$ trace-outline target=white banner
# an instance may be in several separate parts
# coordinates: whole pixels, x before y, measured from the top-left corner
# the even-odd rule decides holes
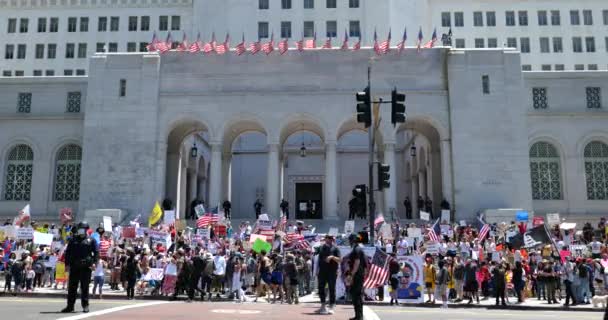
[[[103,216],[103,227],[106,232],[112,232],[112,217],[107,216]]]
[[[34,229],[30,227],[25,227],[27,228],[20,228],[16,229],[16,239],[19,240],[31,240],[33,239]]]
[[[347,220],[349,221],[345,221],[344,230],[345,234],[348,234],[346,235],[353,233],[355,230],[355,221],[353,220]]]
[[[547,224],[550,226],[556,225],[560,224],[560,214],[558,213],[550,213],[546,215],[547,217]]]
[[[338,229],[337,227],[333,227],[329,229],[328,235],[335,237],[337,237],[338,233]]]
[[[196,233],[197,233],[198,237],[199,236],[203,239],[210,239],[210,229],[206,228],[202,228],[204,229],[197,229]]]
[[[441,222],[444,223],[442,222],[450,223],[450,210],[442,210],[441,213]]]
[[[160,281],[162,280],[164,275],[164,271],[163,268],[150,268],[148,272],[141,278],[146,281],[154,280],[156,281]]]
[[[430,219],[430,214],[428,212],[420,211],[420,219],[422,220],[429,221]]]
[[[164,224],[167,225],[173,225],[175,222],[176,218],[175,211],[171,210],[168,210],[164,212]]]
[[[49,234],[38,232],[34,232],[33,235],[33,242],[36,244],[42,245],[46,245],[50,246],[52,244],[53,240],[53,234]]]

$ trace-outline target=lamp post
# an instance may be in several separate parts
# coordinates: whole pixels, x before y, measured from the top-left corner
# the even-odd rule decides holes
[[[196,158],[198,154],[198,150],[195,143],[194,143],[193,147],[191,149],[190,153],[192,158]]]
[[[411,157],[416,157],[416,147],[414,143],[410,149],[410,153]]]

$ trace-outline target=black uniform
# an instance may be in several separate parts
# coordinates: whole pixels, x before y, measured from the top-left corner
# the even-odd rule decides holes
[[[254,204],[254,208],[256,216],[256,219],[258,219],[261,213],[261,210],[263,206],[261,202],[259,200],[255,200],[257,201]]]
[[[404,204],[406,212],[406,218],[408,219],[412,219],[412,205],[410,200],[408,199],[410,198],[406,198],[404,201]]]
[[[98,260],[99,256],[95,241],[88,237],[84,237],[74,236],[68,243],[65,253],[65,264],[69,269],[67,308],[69,310],[73,310],[76,299],[77,291],[80,283],[81,297],[81,306],[88,311],[89,299],[89,287],[91,279],[92,267]]]
[[[350,288],[350,292],[355,313],[354,320],[363,320],[363,290],[364,276],[367,263],[367,259],[363,250],[359,245],[355,245],[353,249],[350,254],[349,260],[352,277],[352,284]],[[359,262],[359,266],[357,270],[351,270],[354,266],[354,262],[358,260]]]
[[[225,218],[229,220],[231,219],[231,202],[227,200],[223,202],[222,206],[225,214]]]
[[[280,204],[280,207],[286,218],[287,219],[289,219],[289,203],[285,200],[283,199]]]

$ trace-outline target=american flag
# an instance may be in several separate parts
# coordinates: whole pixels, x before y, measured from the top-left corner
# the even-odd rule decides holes
[[[404,31],[402,39],[397,45],[398,54],[399,53],[400,53],[405,49],[405,45],[407,38],[407,31],[405,28]]]
[[[375,30],[374,33],[374,43],[373,47],[374,51],[376,54],[380,54],[380,50],[379,45],[377,39],[377,34]]]
[[[325,42],[323,46],[322,45],[322,49],[331,49],[332,47],[332,42],[331,37],[328,37]]]
[[[352,48],[353,51],[356,51],[361,49],[361,38],[360,36],[358,42],[355,43]]]
[[[342,50],[348,50],[349,47],[348,42],[349,39],[347,31],[345,29],[344,39],[341,47],[339,48]]]
[[[479,241],[483,241],[488,235],[490,231],[490,227],[489,224],[485,223],[480,216],[479,218],[478,216],[479,230],[478,239]]]
[[[258,41],[251,43],[250,48],[250,50],[249,48],[251,54],[254,55],[260,51],[261,49],[261,43],[259,39],[258,40]]]
[[[309,39],[305,41],[305,48],[308,49],[315,49],[316,47],[316,33],[315,31],[313,38],[314,39]]]
[[[148,52],[154,52],[158,50],[157,46],[159,42],[157,38],[156,32],[154,32],[151,42],[146,47]]]
[[[281,213],[281,216],[279,226],[279,230],[283,230],[282,231],[286,230],[287,222],[287,218],[285,214]]]
[[[440,236],[441,232],[439,224],[439,219],[440,221],[439,217],[436,221],[428,231],[428,236],[430,241],[435,242],[440,242]]]
[[[227,34],[224,42],[217,45],[215,50],[218,55],[222,55],[226,53],[229,49],[230,34]]]
[[[215,51],[216,43],[215,37],[215,33],[212,33],[212,38],[210,42],[204,44],[203,47],[203,52],[206,53],[210,53]]]
[[[378,287],[384,285],[388,278],[389,274],[389,264],[392,258],[387,254],[380,249],[376,248],[374,255],[371,262],[370,268],[364,280],[364,288],[370,289]]]
[[[184,51],[188,51],[189,49],[188,43],[187,42],[187,38],[185,33],[184,31],[182,40],[179,44],[177,48],[177,51],[183,52]]]
[[[380,225],[385,222],[385,220],[383,216],[383,214],[380,214],[375,218],[374,223],[374,227],[376,228]]]
[[[156,46],[158,50],[160,53],[164,53],[172,49],[172,40],[171,33],[169,32],[165,41],[166,42],[159,42],[157,46]]]
[[[288,250],[291,249],[295,249],[311,251],[311,247],[309,243],[302,235],[295,233],[290,233],[285,235],[285,240],[286,244],[285,246]]]
[[[417,51],[420,52],[423,39],[423,36],[421,28],[419,30],[417,42]]]
[[[295,45],[296,43],[296,49],[301,52],[304,50],[304,39],[300,39],[302,40],[296,41]]]
[[[379,45],[379,49],[380,53],[385,54],[387,54],[390,50],[391,35],[391,31],[389,28],[389,33],[387,39],[384,41]]]
[[[278,45],[279,51],[280,54],[282,55],[288,51],[288,40],[285,38],[284,40],[280,41]]]
[[[215,224],[219,222],[219,214],[210,212],[197,219],[197,228],[202,228]]]
[[[431,39],[431,40],[424,45],[424,48],[433,48],[437,39],[437,37],[436,28],[433,32]]]
[[[191,44],[189,48],[189,52],[191,53],[195,53],[200,52],[201,48],[200,33],[198,33],[196,41]]]
[[[274,51],[274,34],[272,33],[269,41],[263,44],[262,45],[262,51],[267,55],[268,55]]]
[[[245,39],[244,35],[243,33],[242,40],[239,44],[237,44],[235,48],[236,50],[236,54],[239,56],[246,52]]]
[[[268,229],[266,230],[260,230],[259,229],[258,234],[266,237],[267,241],[272,241],[274,238],[275,234],[275,230],[273,229]]]

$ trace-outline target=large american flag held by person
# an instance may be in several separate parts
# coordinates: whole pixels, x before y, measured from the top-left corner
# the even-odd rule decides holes
[[[428,236],[430,241],[435,242],[440,242],[440,236],[441,232],[439,224],[439,219],[440,221],[439,217],[436,221],[428,231]]]
[[[291,249],[305,250],[310,251],[311,247],[308,241],[306,240],[305,239],[303,235],[295,233],[290,233],[285,235],[286,248]]]
[[[482,217],[478,217],[478,221],[479,227],[478,225],[479,230],[478,239],[479,241],[483,241],[489,234],[490,230],[490,225],[486,223],[482,220]]]
[[[379,214],[374,221],[374,227],[376,228],[380,225],[385,222],[385,220],[382,214]]]
[[[377,248],[376,249],[371,261],[370,267],[364,280],[364,288],[369,289],[375,288],[384,285],[388,278],[389,274],[389,264],[392,258],[388,254]]]
[[[202,228],[206,227],[210,225],[217,224],[219,221],[219,214],[210,212],[197,219],[197,228]]]

